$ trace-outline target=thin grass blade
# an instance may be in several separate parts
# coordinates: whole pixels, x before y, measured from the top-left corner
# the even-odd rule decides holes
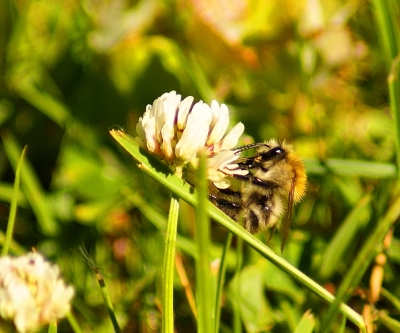
[[[367,193],[360,201],[347,217],[335,234],[328,246],[321,261],[321,267],[319,271],[321,279],[326,280],[335,272],[339,262],[346,252],[348,248],[353,241],[356,234],[362,224],[361,214],[365,214],[371,199],[371,195]]]
[[[7,255],[12,241],[12,237],[15,223],[16,216],[18,203],[18,199],[20,180],[20,175],[24,157],[26,150],[26,145],[22,152],[17,165],[15,176],[14,186],[12,198],[11,202],[10,211],[5,237],[1,254],[2,256]]]
[[[294,332],[295,333],[312,333],[315,327],[315,320],[314,316],[311,312],[311,310],[307,310],[303,315],[301,319]]]
[[[100,286],[102,296],[104,301],[115,332],[117,333],[121,333],[122,331],[119,326],[111,300],[105,282],[104,278],[99,268],[94,261],[89,255],[85,247],[80,245],[80,251],[83,258],[95,274],[97,279]]]
[[[73,316],[71,312],[69,313],[68,313],[66,317],[70,325],[73,330],[74,333],[81,333],[82,331],[77,321],[74,316]]]
[[[220,319],[221,315],[221,308],[222,296],[224,287],[226,270],[227,262],[226,257],[227,259],[227,253],[230,247],[233,235],[232,233],[228,233],[225,242],[223,249],[219,268],[217,285],[215,307],[215,332],[219,332]]]
[[[175,262],[175,256],[176,240],[179,209],[179,198],[173,193],[171,197],[167,228],[165,239],[164,262],[163,266],[162,289],[162,332],[167,333],[174,333],[174,321],[173,298],[173,285]]]
[[[22,188],[34,212],[43,233],[48,236],[56,235],[59,230],[58,224],[54,218],[53,213],[49,205],[46,204],[46,196],[33,169],[26,160],[21,170],[21,178]],[[4,144],[5,151],[10,162],[14,170],[16,170],[19,157],[21,154],[21,149],[12,135],[9,133],[2,136]]]
[[[206,162],[206,158],[204,154],[200,154],[200,160],[199,167],[197,171],[197,196],[198,198],[195,210],[196,218],[196,224],[195,228],[196,232],[196,247],[198,253],[195,268],[196,266],[196,282],[198,317],[198,333],[210,333],[214,332],[214,320],[212,311],[214,298],[211,292],[215,289],[212,284],[210,266],[210,244],[209,219],[207,210],[208,194],[208,188]]]
[[[57,324],[56,322],[52,322],[51,324],[50,322],[48,329],[48,333],[57,333]]]

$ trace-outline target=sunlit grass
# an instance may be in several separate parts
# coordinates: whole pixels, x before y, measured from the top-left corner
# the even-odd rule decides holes
[[[4,34],[0,38],[0,120],[2,145],[0,151],[0,247],[3,254],[20,255],[34,249],[58,264],[64,277],[77,289],[73,307],[66,319],[44,328],[41,332],[190,332],[197,331],[229,333],[238,332],[324,332],[355,333],[368,327],[368,333],[400,332],[400,297],[397,278],[400,273],[400,236],[398,227],[400,146],[399,25],[400,5],[392,0],[364,2],[284,1],[233,2],[225,9],[218,0],[207,3],[207,12],[201,3],[135,1],[121,6],[109,1],[100,3],[35,1],[16,2],[11,0],[0,3],[0,20]],[[246,127],[242,144],[275,138],[292,142],[305,161],[309,183],[306,197],[295,207],[288,244],[283,255],[279,251],[280,240],[275,235],[268,244],[268,234],[251,235],[206,200],[206,181],[195,191],[189,184],[173,175],[167,167],[132,144],[136,123],[150,101],[170,90],[209,102],[212,98],[229,105],[231,122],[242,121]],[[100,286],[88,264],[78,255],[82,242],[107,283],[106,290]],[[13,326],[0,320],[0,331],[8,332]],[[114,126],[108,136],[110,125],[121,124],[125,132]]]

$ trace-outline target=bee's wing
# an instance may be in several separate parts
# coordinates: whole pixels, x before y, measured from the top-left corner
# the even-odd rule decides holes
[[[287,205],[287,209],[284,217],[279,227],[279,233],[281,237],[281,252],[283,253],[286,242],[289,234],[291,221],[292,219],[294,203],[294,198],[295,180],[295,176],[292,181],[291,186],[289,193]]]

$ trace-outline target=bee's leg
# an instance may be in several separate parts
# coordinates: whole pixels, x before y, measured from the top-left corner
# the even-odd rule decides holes
[[[242,175],[234,174],[233,173],[232,178],[243,181],[251,181],[253,179],[253,175],[250,173],[246,174],[248,175]]]
[[[271,203],[271,199],[270,195],[267,195],[258,191],[254,191],[246,198],[244,204],[245,226],[246,230],[253,234],[258,232],[261,229],[265,229],[266,225],[270,218],[271,213],[271,209],[270,205]]]
[[[235,191],[229,188],[225,188],[227,189],[218,189],[218,192],[226,196],[231,196],[238,199],[241,199],[241,193],[239,191]]]
[[[271,190],[275,189],[279,187],[275,182],[261,179],[257,177],[252,177],[251,179],[251,183],[257,186],[267,189]]]
[[[242,202],[241,195],[239,192],[228,189],[219,189],[218,191],[209,194],[209,200],[217,207],[234,220],[237,221],[242,208]]]
[[[248,170],[249,169],[253,169],[259,166],[259,162],[254,160],[254,158],[250,158],[250,159],[237,163],[240,168]]]

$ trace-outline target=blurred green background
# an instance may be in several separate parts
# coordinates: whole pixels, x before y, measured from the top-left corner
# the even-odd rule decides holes
[[[335,291],[369,233],[385,213],[393,199],[398,197],[400,188],[396,178],[396,131],[389,105],[387,83],[391,59],[380,33],[373,1],[349,1],[289,0],[180,1],[78,0],[5,0],[0,3],[0,120],[2,143],[0,150],[0,230],[6,230],[16,163],[23,146],[27,146],[14,238],[13,253],[22,253],[34,247],[60,265],[64,276],[76,289],[73,311],[84,332],[110,332],[112,328],[94,275],[78,254],[78,245],[84,244],[104,275],[119,322],[125,332],[160,332],[160,283],[164,244],[163,234],[169,202],[169,192],[143,174],[131,158],[108,134],[109,127],[119,125],[134,137],[136,123],[148,104],[164,93],[175,90],[184,97],[191,95],[208,102],[214,99],[229,105],[232,120],[244,122],[246,128],[243,143],[265,140],[272,137],[293,142],[297,151],[305,160],[309,177],[308,195],[295,209],[291,232],[284,257],[306,274],[331,291]],[[246,332],[293,332],[307,308],[320,319],[328,306],[245,245],[240,275],[242,321]],[[374,321],[374,332],[398,332],[384,320],[399,320],[400,232],[394,231],[393,238],[382,250],[388,260],[383,267],[383,286],[389,295],[373,302],[369,299],[373,268],[368,269],[349,303],[356,311],[369,313]],[[193,286],[194,272],[193,246],[194,216],[190,207],[182,204],[179,225],[175,303],[176,332],[194,332],[196,328],[182,277],[185,273]],[[227,284],[220,332],[232,332],[232,311],[235,293],[231,287],[238,255],[235,240],[228,258]],[[226,233],[219,225],[212,225],[213,259],[220,256]],[[395,25],[400,17],[399,2],[387,0]],[[58,327],[60,332],[71,332],[67,320]],[[275,236],[269,245],[278,251],[280,242]],[[358,332],[349,323],[345,332]],[[331,332],[339,332],[338,320]],[[258,235],[266,243],[267,233]]]

